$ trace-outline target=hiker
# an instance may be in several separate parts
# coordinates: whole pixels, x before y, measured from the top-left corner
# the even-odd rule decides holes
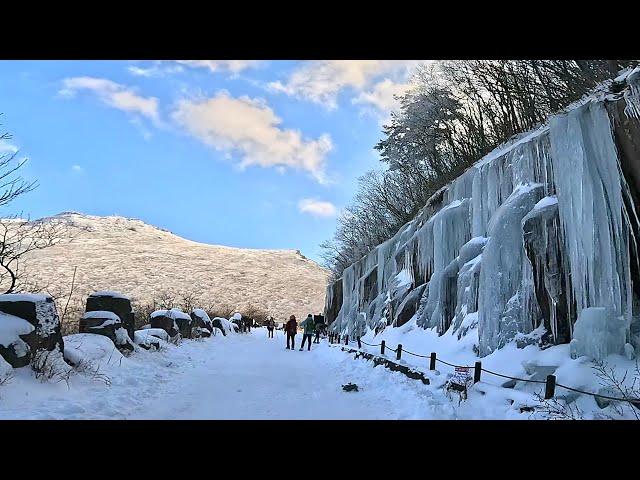
[[[271,316],[267,322],[268,338],[272,338],[274,337],[274,333],[275,323],[272,316]]]
[[[291,350],[295,349],[295,336],[297,332],[297,323],[295,315],[291,315],[289,321],[285,324],[285,329],[287,337],[287,349],[291,349]],[[291,343],[291,348],[290,346]]]
[[[302,351],[305,345],[305,341],[308,341],[308,350],[310,350],[311,346],[312,339],[313,333],[315,329],[315,324],[313,319],[312,314],[308,314],[307,318],[301,323],[301,326],[304,330],[303,335],[303,339],[300,351]]]

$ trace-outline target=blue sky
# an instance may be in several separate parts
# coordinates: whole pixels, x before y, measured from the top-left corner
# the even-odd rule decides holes
[[[9,131],[14,137],[0,146],[0,151],[18,150],[18,155],[29,159],[21,171],[24,177],[41,185],[3,210],[0,214],[23,213],[35,218],[72,210],[94,215],[118,215],[137,218],[195,241],[239,247],[298,249],[313,260],[319,260],[319,243],[332,236],[339,210],[350,203],[359,175],[372,168],[380,168],[373,146],[381,138],[381,126],[395,104],[393,94],[405,91],[414,61],[0,61],[0,132]]]

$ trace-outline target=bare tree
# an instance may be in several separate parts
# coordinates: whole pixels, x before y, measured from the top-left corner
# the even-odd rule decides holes
[[[34,221],[24,220],[13,216],[0,219],[0,288],[6,293],[11,293],[17,291],[34,291],[37,287],[32,278],[25,277],[24,269],[26,255],[33,251],[48,248],[69,237],[68,232],[68,224],[64,221],[53,219],[45,219]],[[21,284],[21,277],[25,278],[25,285]]]

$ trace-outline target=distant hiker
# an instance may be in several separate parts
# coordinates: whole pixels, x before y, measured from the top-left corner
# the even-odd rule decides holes
[[[289,321],[285,324],[285,329],[287,337],[287,349],[295,349],[295,336],[297,332],[297,323],[295,315],[291,315]],[[290,346],[291,343],[291,348]]]
[[[315,324],[312,315],[313,314],[309,314],[305,320],[301,324],[301,326],[304,330],[303,335],[303,339],[300,351],[304,349],[305,341],[308,341],[308,350],[310,350],[311,346],[312,339],[313,333],[315,329]]]
[[[271,316],[267,322],[268,338],[272,338],[274,337],[274,333],[275,323],[272,317]]]

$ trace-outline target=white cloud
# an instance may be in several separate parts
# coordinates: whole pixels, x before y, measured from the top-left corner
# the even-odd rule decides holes
[[[411,86],[407,83],[397,83],[387,78],[375,84],[369,91],[363,91],[356,97],[352,99],[352,103],[356,104],[360,104],[373,107],[379,111],[384,112],[388,112],[394,109],[399,105],[393,95],[401,95],[407,91]]]
[[[111,107],[136,115],[140,115],[149,119],[159,124],[158,99],[154,97],[144,97],[139,95],[131,88],[117,83],[107,79],[83,76],[85,77],[77,77],[67,78],[63,80],[63,87],[58,93],[63,96],[70,97],[75,96],[78,91],[87,90],[96,94],[103,103]]]
[[[291,96],[311,101],[322,105],[331,110],[337,108],[337,99],[340,92],[344,89],[352,89],[358,92],[362,92],[378,79],[382,77],[397,79],[402,82],[406,81],[413,70],[420,62],[414,61],[379,60],[328,60],[324,61],[310,61],[305,63],[291,74],[285,83],[278,81],[269,83],[268,87],[273,91],[279,91]]]
[[[325,201],[321,201],[314,199],[308,198],[306,199],[302,199],[298,204],[298,208],[300,212],[304,213],[308,213],[314,216],[321,217],[331,217],[336,215],[337,211],[336,207],[332,203]]]
[[[76,173],[81,173],[85,170],[79,165],[75,164],[76,165],[72,165],[71,170]]]
[[[214,97],[191,100],[186,99],[179,102],[173,114],[174,120],[184,126],[190,134],[216,149],[232,157],[240,156],[240,169],[254,164],[264,167],[292,168],[309,172],[319,183],[326,183],[326,155],[334,148],[329,134],[324,134],[314,140],[304,138],[299,130],[285,129],[280,126],[282,121],[264,101],[244,96],[237,98],[231,97],[227,92],[221,91]]]
[[[18,148],[14,145],[5,140],[1,139],[0,140],[0,157],[4,155],[10,155],[15,154],[18,150]]]
[[[257,60],[177,60],[177,63],[192,68],[205,68],[213,72],[223,72],[227,71],[236,74],[246,69],[256,67],[263,61]]]
[[[154,61],[151,65],[144,67],[133,65],[129,66],[127,69],[133,76],[140,76],[148,78],[153,77],[162,77],[166,75],[181,72],[184,70],[182,66],[159,61]]]

